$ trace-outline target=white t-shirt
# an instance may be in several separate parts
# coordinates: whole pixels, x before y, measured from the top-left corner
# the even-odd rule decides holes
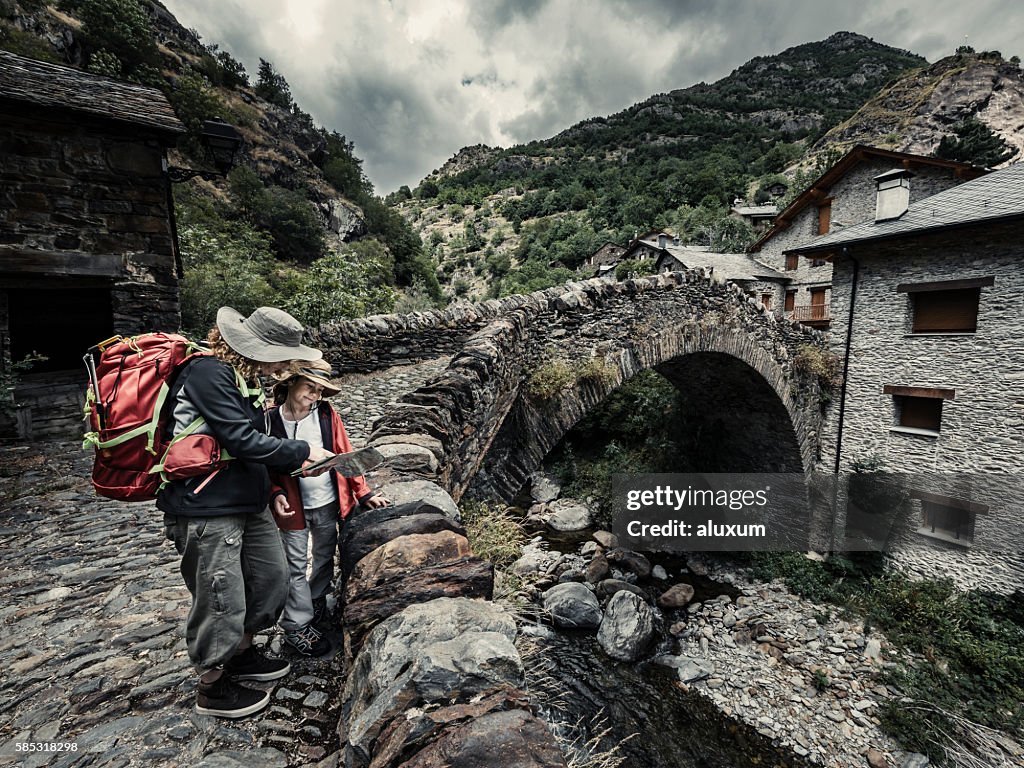
[[[336,490],[330,471],[319,476],[313,477],[299,477],[299,484],[304,509],[312,509],[324,506],[337,500]],[[297,422],[288,420],[279,410],[285,429],[286,434],[289,438],[306,441],[311,447],[324,448],[319,420],[315,411],[311,412]]]

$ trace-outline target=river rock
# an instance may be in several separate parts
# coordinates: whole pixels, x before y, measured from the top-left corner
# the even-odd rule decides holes
[[[868,764],[871,768],[891,768],[889,763],[884,754],[875,748],[869,748],[865,756]]]
[[[556,531],[569,532],[583,530],[591,525],[591,514],[589,509],[580,502],[569,499],[560,499],[551,505],[553,512],[547,520],[547,525]]]
[[[603,530],[593,532],[593,539],[607,550],[610,549],[614,549],[618,547],[618,539],[614,534]]]
[[[873,661],[880,660],[881,654],[881,643],[877,638],[873,638],[868,640],[864,649],[863,654],[864,658]]]
[[[592,629],[602,625],[602,614],[599,601],[593,592],[581,583],[569,582],[556,585],[543,594],[543,604],[545,609],[551,616],[553,622],[557,627],[566,628]]]
[[[645,601],[638,596],[628,591],[620,591],[613,595],[606,607],[605,614],[598,631],[598,641],[607,654],[613,658],[624,661],[636,661],[646,650],[653,636],[653,613]]]
[[[631,583],[617,579],[603,579],[597,586],[596,590],[599,597],[604,598],[608,598],[620,591],[625,590],[637,595],[648,602],[649,598],[643,589]]]
[[[709,660],[685,656],[662,656],[655,659],[658,663],[674,668],[681,682],[688,683],[709,677],[715,673],[715,665]]]
[[[534,501],[540,503],[547,503],[555,501],[559,496],[561,492],[561,487],[557,479],[553,475],[546,473],[535,473],[532,477],[531,492],[531,496]]]
[[[673,586],[663,593],[657,599],[657,605],[664,609],[671,609],[680,608],[688,604],[692,599],[694,595],[694,589],[691,585],[684,583],[680,583]]]
[[[929,758],[925,755],[918,753],[909,753],[905,756],[900,768],[926,768],[931,764]]]
[[[652,578],[663,581],[668,579],[668,575],[664,567],[659,564],[654,566],[651,573]]]
[[[538,544],[531,543],[523,548],[520,558],[515,561],[511,567],[512,572],[520,576],[524,576],[534,573],[542,573],[547,572],[549,568],[557,562],[558,555],[550,552]]]
[[[645,578],[650,575],[652,567],[648,559],[641,554],[633,551],[621,548],[615,548],[608,552],[606,556],[609,562],[615,563],[635,574],[641,578]]]
[[[609,572],[609,565],[606,557],[602,554],[597,554],[592,558],[585,571],[585,575],[586,581],[592,584],[596,584],[606,577]]]

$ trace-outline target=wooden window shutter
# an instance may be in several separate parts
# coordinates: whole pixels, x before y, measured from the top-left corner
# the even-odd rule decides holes
[[[963,290],[947,290],[920,292],[913,294],[913,332],[976,332],[980,290],[976,288]]]
[[[785,266],[785,270],[789,271],[797,269],[799,264],[799,256],[795,254],[787,254],[786,257]]]
[[[831,202],[818,206],[818,234],[820,235],[827,234],[830,230]]]
[[[900,426],[938,431],[941,423],[942,399],[921,397],[900,396],[900,411],[899,422]]]
[[[786,291],[785,300],[784,311],[793,311],[795,306],[796,290],[790,290]]]
[[[810,292],[811,306],[821,306],[825,305],[826,291],[825,289],[812,289]]]

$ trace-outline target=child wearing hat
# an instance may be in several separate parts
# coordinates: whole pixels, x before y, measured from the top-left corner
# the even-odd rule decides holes
[[[358,505],[374,508],[386,506],[389,500],[371,490],[364,477],[344,477],[334,470],[316,477],[296,477],[276,473],[272,478],[274,485],[271,507],[281,535],[289,570],[289,588],[284,610],[279,621],[287,643],[304,656],[320,656],[330,651],[330,643],[317,626],[326,611],[326,596],[333,583],[334,557],[338,540],[338,524],[346,519]],[[322,360],[308,362],[296,361],[278,377],[280,383],[273,388],[276,407],[270,410],[270,434],[277,437],[304,441],[334,453],[348,453],[353,449],[341,418],[323,397],[337,394],[341,390],[330,380],[331,366]],[[312,574],[306,579],[310,536],[312,540]]]

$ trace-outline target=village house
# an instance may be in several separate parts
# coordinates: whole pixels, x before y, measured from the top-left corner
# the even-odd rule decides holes
[[[777,207],[773,204],[769,205],[749,206],[737,204],[730,209],[730,217],[743,221],[751,226],[755,233],[763,233],[770,228],[778,212]]]
[[[15,399],[24,405],[17,418],[22,437],[39,438],[80,436],[81,406],[86,380],[82,357],[88,347],[113,335],[179,328],[178,282],[181,277],[165,153],[184,130],[164,95],[156,89],[114,80],[0,51],[0,332],[0,363],[5,369],[34,352],[46,357],[21,378]]]
[[[833,404],[823,438],[823,456],[836,474],[880,463],[885,472],[906,473],[904,484],[911,503],[910,527],[897,537],[900,559],[914,570],[953,576],[964,585],[1007,591],[1024,587],[1024,372],[1024,320],[1024,162],[911,202],[918,178],[903,168],[878,175],[874,219],[837,230],[786,252],[804,259],[828,259],[833,275],[831,350],[842,362],[844,374],[839,401]]]
[[[593,269],[593,277],[601,277],[614,269],[621,259],[622,255],[627,249],[623,246],[619,245],[609,241],[605,243],[586,259],[585,263],[588,268]]]
[[[747,250],[760,261],[792,278],[782,303],[786,317],[816,328],[828,328],[833,315],[831,309],[832,266],[827,260],[813,255],[801,258],[793,250],[817,237],[870,219],[875,205],[875,177],[891,170],[911,170],[915,175],[910,191],[912,203],[983,174],[985,170],[963,163],[857,145],[817,179],[776,217],[773,225]]]
[[[664,232],[655,231],[647,233],[632,241],[621,256],[621,260],[645,260],[654,262],[656,272],[661,273],[700,268],[707,270],[717,279],[736,282],[768,311],[779,312],[789,278],[779,271],[760,263],[748,254],[733,254],[710,251],[706,246],[682,245],[679,238]]]

